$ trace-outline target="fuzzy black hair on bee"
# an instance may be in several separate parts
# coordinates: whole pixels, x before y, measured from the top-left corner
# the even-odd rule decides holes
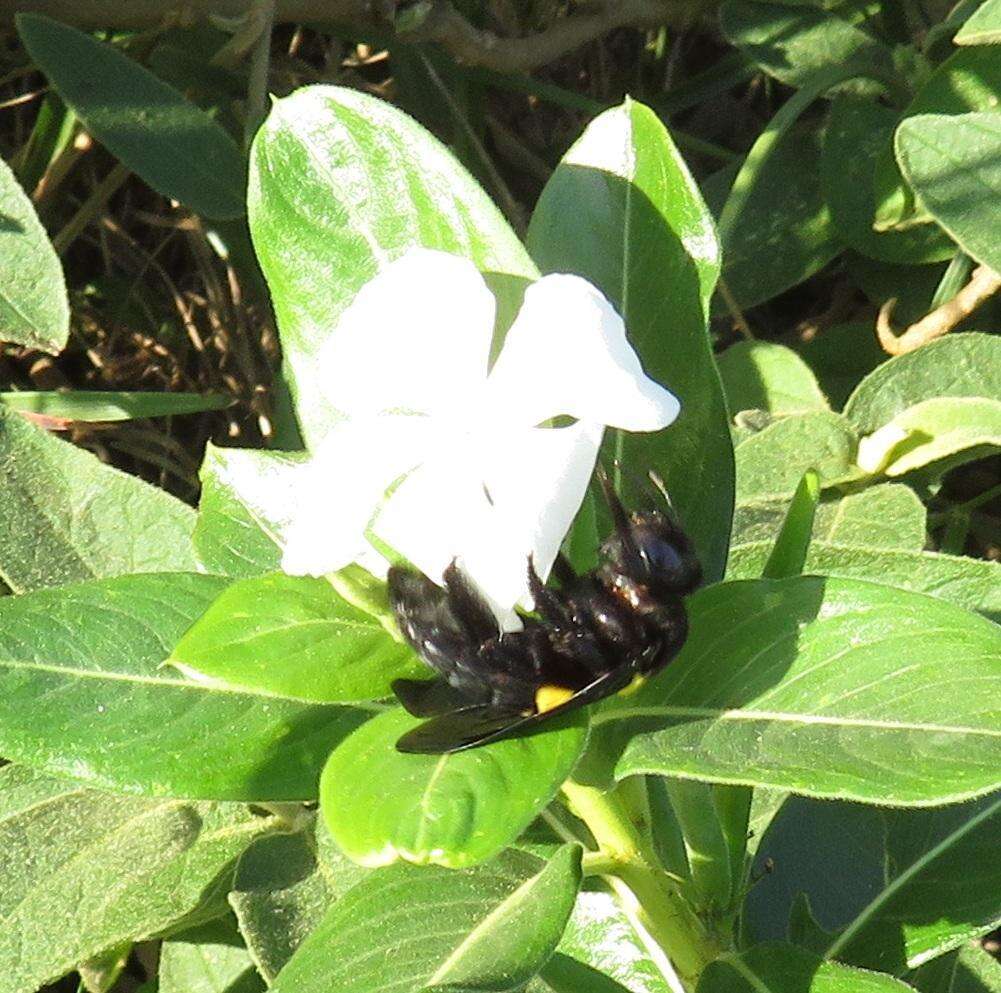
[[[438,675],[429,681],[399,679],[391,688],[409,713],[426,720],[397,741],[399,751],[435,754],[459,751],[528,732],[541,722],[611,695],[660,671],[680,650],[688,633],[684,598],[701,584],[701,569],[690,540],[671,514],[657,510],[626,512],[603,471],[599,477],[615,528],[599,549],[599,565],[592,571],[579,575],[562,555],[553,566],[557,587],[544,585],[530,559],[527,564],[529,585],[535,604],[534,615],[524,615],[522,631],[502,632],[491,609],[454,562],[445,570],[443,587],[411,568],[392,567],[388,579],[390,600],[403,637]]]

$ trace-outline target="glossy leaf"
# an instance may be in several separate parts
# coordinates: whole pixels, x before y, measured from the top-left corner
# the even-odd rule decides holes
[[[69,306],[61,264],[28,196],[7,164],[0,159],[0,296],[0,340],[56,354],[66,345],[69,329]]]
[[[226,586],[226,580],[192,573],[121,577],[0,600],[0,755],[99,786],[134,793],[259,801],[315,798],[320,769],[331,748],[366,716],[355,708],[304,705],[247,692],[215,689],[184,678],[161,664],[181,635]]]
[[[926,511],[920,500],[909,487],[894,483],[884,483],[823,502],[817,507],[812,534],[814,540],[846,546],[859,546],[867,550],[886,548],[921,552],[926,542]],[[731,559],[740,553],[740,546],[775,539],[787,511],[788,500],[747,501],[736,507]],[[749,573],[730,578],[753,578]],[[728,565],[728,573],[732,572],[732,566]]]
[[[195,516],[187,505],[159,489],[100,462],[95,456],[37,429],[18,416],[0,411],[0,463],[5,468],[0,477],[0,575],[15,592],[131,573],[195,569],[195,560],[191,539]]]
[[[850,423],[839,414],[818,411],[782,418],[740,442],[735,449],[737,472],[737,500],[743,502],[791,496],[804,473],[810,470],[817,470],[822,485],[826,486],[860,477],[862,473],[855,464],[857,439]]]
[[[196,412],[222,409],[234,403],[234,398],[221,395],[162,392],[73,390],[69,391],[34,391],[0,392],[0,404],[13,410],[41,415],[47,422],[100,421],[119,421],[140,418],[180,415]]]
[[[1001,96],[1001,64],[989,47],[959,49],[939,65],[926,80],[904,112],[904,119],[917,115],[932,114],[957,115],[972,111],[989,111],[996,107]],[[883,150],[878,161],[874,178],[877,207],[874,224],[880,229],[915,220],[913,197],[903,182],[893,147],[888,145]]]
[[[964,23],[953,39],[954,44],[963,46],[970,45],[995,45],[1001,43],[1001,0],[985,0]]]
[[[768,943],[753,947],[739,954],[731,953],[709,965],[699,982],[696,993],[909,993],[910,989],[906,984],[888,975],[863,970],[833,962],[825,962],[807,950],[789,944]]]
[[[906,978],[920,993],[999,993],[1001,989],[1001,963],[978,943],[970,943],[956,952],[937,958],[922,966]]]
[[[273,573],[262,577],[240,580],[227,587],[175,646],[168,661],[194,679],[213,685],[256,691],[282,698],[325,703],[371,700],[391,695],[390,683],[398,677],[419,678],[428,671],[411,649],[389,633],[388,604],[382,617],[368,613],[341,597],[327,580]]]
[[[793,128],[781,137],[756,173],[749,195],[723,243],[723,279],[738,306],[745,309],[767,301],[808,278],[828,263],[843,249],[843,240],[834,223],[820,184],[820,136],[816,129]],[[719,219],[742,161],[711,175],[703,185],[706,199]]]
[[[642,475],[650,468],[663,477],[709,577],[722,574],[732,511],[732,453],[726,426],[725,403],[706,331],[709,302],[719,274],[719,249],[712,221],[696,185],[670,137],[656,115],[643,105],[629,101],[596,117],[564,157],[542,192],[529,226],[528,245],[541,270],[579,273],[597,285],[620,311],[647,372],[681,398],[682,412],[677,422],[656,435],[609,432],[610,453]]]
[[[1001,869],[992,855],[1001,825],[1001,795],[995,794],[975,802],[921,810],[823,803],[796,797],[788,799],[762,839],[756,858],[759,867],[769,858],[777,868],[749,894],[746,909],[748,933],[757,941],[783,937],[796,894],[805,893],[817,923],[827,935],[821,955],[897,974],[914,967],[992,929],[1001,918]]]
[[[850,64],[891,74],[895,69],[891,52],[866,32],[829,12],[813,6],[762,2],[758,0],[727,0],[720,9],[722,31],[727,39],[753,59],[760,68],[786,85],[800,87],[819,71],[830,67]]]
[[[901,589],[937,597],[1001,622],[1001,563],[933,552],[836,544],[813,540],[803,570],[813,574],[870,580]],[[752,579],[760,574],[771,548],[771,542],[760,541],[735,546],[728,564],[728,579]]]
[[[312,448],[336,417],[335,402],[316,379],[315,354],[359,289],[388,262],[416,244],[468,257],[485,273],[500,299],[501,325],[513,315],[526,282],[538,276],[523,247],[483,190],[437,139],[392,105],[352,89],[313,85],[275,102],[252,147],[248,207],[253,242],[271,293],[282,342],[286,372],[307,446]]]
[[[284,543],[284,533],[296,504],[295,494],[306,459],[301,453],[293,453],[219,448],[210,444],[207,448],[200,474],[202,491],[193,539],[200,562],[212,573],[242,578],[258,576],[279,570]]]
[[[15,18],[19,33],[28,52],[67,105],[75,112],[86,128],[106,148],[160,194],[178,200],[196,212],[211,218],[234,218],[244,214],[244,158],[235,141],[206,112],[185,100],[182,94],[115,49],[70,26],[36,13],[22,13]]]
[[[946,233],[933,224],[923,224],[897,231],[876,232],[873,228],[876,208],[874,182],[878,159],[891,145],[899,114],[891,108],[866,97],[842,94],[832,104],[827,127],[824,132],[821,162],[821,177],[825,197],[838,230],[852,248],[872,258],[894,263],[917,264],[947,259],[955,252],[955,246]]]
[[[615,769],[618,777],[647,773],[786,789],[811,795],[904,805],[944,803],[985,793],[1000,783],[1001,717],[992,703],[1001,677],[1001,631],[994,624],[941,600],[857,580],[804,576],[785,580],[729,583],[704,590],[689,600],[691,632],[683,651],[662,675],[626,699],[611,700],[592,720],[596,723],[629,720],[633,735]],[[955,659],[964,659],[963,680],[956,680]]]
[[[36,988],[73,969],[76,964],[120,942],[150,938],[199,909],[208,900],[220,901],[234,860],[250,842],[275,827],[274,820],[252,814],[243,805],[192,803],[173,799],[151,800],[110,795],[10,764],[0,770],[0,844],[5,853],[0,868],[0,992],[17,993]]]
[[[982,457],[1001,447],[1001,401],[978,398],[941,397],[924,401],[904,411],[874,433],[860,440],[857,461],[867,471],[894,477],[925,467],[933,467],[937,474],[959,463]]]
[[[860,435],[869,434],[911,406],[936,397],[981,397],[1001,401],[1001,337],[987,334],[963,333],[949,335],[912,352],[897,356],[884,363],[862,380],[845,405],[844,414]]]
[[[935,219],[971,257],[995,270],[1001,270],[1001,240],[998,236],[998,199],[1001,195],[1001,126],[996,111],[956,115],[916,115],[905,120],[896,132],[895,145],[898,161],[908,182]]]
[[[787,414],[813,410],[828,410],[829,406],[810,367],[791,349],[774,342],[749,340],[738,342],[731,346],[719,356],[717,361],[731,415],[743,410],[758,409],[774,414]]]
[[[571,913],[580,880],[580,848],[566,845],[547,863],[520,852],[509,851],[487,865],[459,872],[431,867],[393,866],[372,874],[337,902],[278,977],[272,988],[277,993],[315,993],[343,989],[358,993],[376,993],[390,987],[402,993],[416,993],[431,988],[501,991],[516,989],[531,978],[551,955]]]
[[[263,993],[265,987],[230,917],[216,920],[173,936],[161,943],[157,975],[159,982],[158,993]]]
[[[321,781],[321,810],[335,842],[346,855],[365,866],[384,866],[398,859],[456,867],[467,866],[492,857],[514,841],[548,803],[569,776],[584,747],[586,730],[579,712],[555,720],[540,733],[449,755],[406,755],[395,750],[395,741],[418,722],[398,707],[378,716],[346,739],[330,756]]]

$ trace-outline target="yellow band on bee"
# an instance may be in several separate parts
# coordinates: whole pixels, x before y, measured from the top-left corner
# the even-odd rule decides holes
[[[536,692],[535,701],[537,713],[545,713],[569,701],[574,695],[574,690],[556,685],[541,685]]]
[[[647,677],[641,674],[635,675],[630,683],[620,691],[619,695],[627,696],[633,693],[645,684]]]

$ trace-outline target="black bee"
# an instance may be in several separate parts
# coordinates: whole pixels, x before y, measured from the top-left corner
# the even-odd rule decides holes
[[[689,538],[669,516],[659,511],[626,513],[603,472],[599,475],[616,527],[599,549],[599,566],[580,576],[561,555],[553,567],[559,588],[545,587],[530,560],[527,573],[537,616],[523,616],[524,630],[501,634],[492,611],[454,563],[444,572],[444,589],[413,569],[392,567],[388,579],[390,601],[403,637],[439,676],[429,681],[398,679],[391,687],[409,714],[428,719],[399,739],[396,748],[403,752],[438,754],[468,749],[523,732],[539,722],[613,694],[661,670],[679,652],[688,632],[683,598],[701,584],[701,569]]]

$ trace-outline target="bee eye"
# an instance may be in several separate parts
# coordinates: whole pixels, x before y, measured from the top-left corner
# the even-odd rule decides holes
[[[681,575],[684,570],[684,562],[681,554],[675,546],[662,539],[652,539],[640,544],[639,549],[651,579],[659,579],[670,580]]]

